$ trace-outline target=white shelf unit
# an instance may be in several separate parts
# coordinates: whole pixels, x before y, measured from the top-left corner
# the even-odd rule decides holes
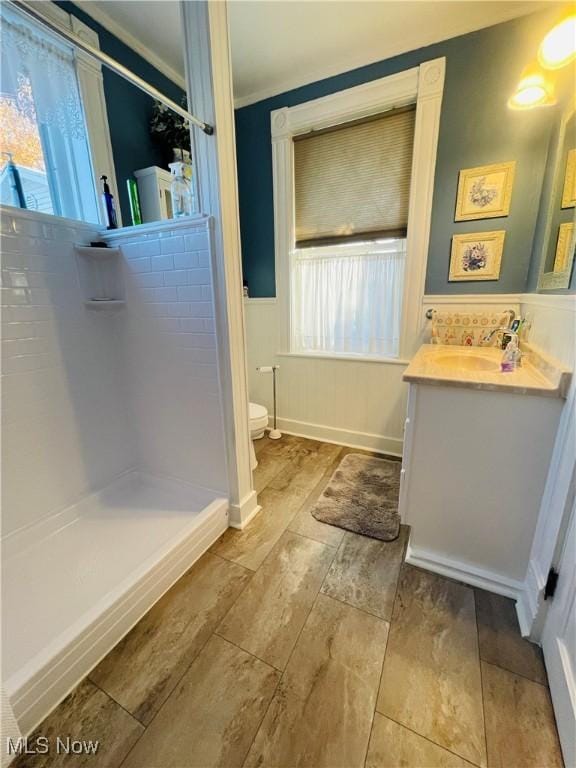
[[[171,189],[172,177],[170,172],[156,166],[154,166],[134,171],[137,182],[143,224],[172,218],[173,214]]]
[[[76,244],[75,249],[77,257],[80,284],[84,299],[85,306],[92,309],[108,309],[122,307],[125,303],[125,289],[122,268],[120,248],[109,248]]]

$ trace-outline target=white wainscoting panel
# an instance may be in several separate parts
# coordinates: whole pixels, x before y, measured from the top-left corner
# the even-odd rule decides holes
[[[280,327],[280,306],[274,298],[245,299],[245,311],[250,400],[265,405],[272,414],[272,383],[270,375],[256,373],[257,366],[277,364],[281,366],[278,376],[278,413],[280,430],[309,437],[396,455],[402,455],[404,424],[406,413],[407,385],[401,380],[407,362],[377,362],[278,354]],[[511,308],[517,313],[520,308],[520,295],[425,296],[421,316],[420,341],[425,344],[430,338],[430,322],[425,319],[425,310],[430,307],[453,305],[454,310],[493,311]]]
[[[279,427],[285,431],[313,438],[401,456],[406,405],[407,387],[401,380],[406,364],[350,360],[277,354],[278,306],[274,300],[248,300],[245,304],[250,399],[267,407],[272,415],[272,380],[270,375],[256,372],[256,367],[278,364],[278,405]]]

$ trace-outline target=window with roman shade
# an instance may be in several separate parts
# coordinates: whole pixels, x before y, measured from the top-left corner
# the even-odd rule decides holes
[[[391,110],[378,116],[307,134],[294,139],[295,240],[291,258],[291,351],[355,356],[397,357],[399,353],[406,256],[406,241],[415,120],[415,107]]]
[[[374,117],[307,134],[294,139],[295,195],[295,236],[297,248],[355,241],[406,236],[415,120],[415,107],[394,110]]]

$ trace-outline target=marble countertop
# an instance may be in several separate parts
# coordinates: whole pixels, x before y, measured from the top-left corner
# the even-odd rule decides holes
[[[523,343],[521,347],[524,354],[521,366],[514,371],[505,373],[500,371],[500,364],[503,354],[502,350],[492,347],[469,347],[425,344],[421,346],[404,373],[403,381],[432,385],[461,387],[479,390],[498,391],[528,395],[539,395],[551,397],[566,397],[572,374],[569,370],[531,345]]]

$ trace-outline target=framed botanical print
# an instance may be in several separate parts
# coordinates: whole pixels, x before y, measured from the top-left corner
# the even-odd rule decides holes
[[[456,206],[455,221],[474,220],[508,216],[509,212],[515,171],[516,161],[465,169],[460,171]]]
[[[568,152],[561,207],[563,208],[576,207],[576,149],[572,149]]]
[[[561,223],[559,229],[555,256],[553,268],[553,273],[561,273],[567,270],[571,262],[571,249],[573,246],[574,222]]]
[[[451,253],[449,277],[449,281],[470,281],[495,280],[499,279],[502,255],[505,235],[505,230],[457,235],[453,235]]]

